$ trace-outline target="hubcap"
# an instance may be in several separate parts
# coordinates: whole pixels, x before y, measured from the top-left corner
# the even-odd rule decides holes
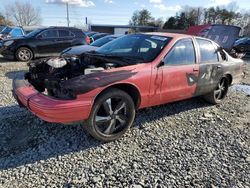
[[[126,126],[127,120],[128,120],[127,113],[127,107],[126,103],[123,99],[119,98],[110,98],[103,102],[103,103],[97,112],[95,119],[95,124],[97,129],[103,134],[109,135],[114,134],[115,134],[122,131]]]
[[[31,55],[31,54],[28,50],[24,49],[19,51],[18,55],[21,60],[26,61],[30,59]]]
[[[214,93],[215,94],[215,98],[218,100],[220,100],[224,98],[227,92],[227,85],[226,80],[227,79],[223,78],[218,85]]]

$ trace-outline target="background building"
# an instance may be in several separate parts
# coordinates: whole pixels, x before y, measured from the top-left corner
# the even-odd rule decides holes
[[[92,31],[104,33],[117,34],[124,34],[132,32],[154,32],[159,30],[159,28],[158,27],[148,26],[140,26],[122,25],[100,25],[92,24],[94,25],[90,25],[90,30]]]

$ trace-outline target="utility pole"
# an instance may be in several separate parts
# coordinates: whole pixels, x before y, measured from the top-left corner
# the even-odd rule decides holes
[[[67,25],[69,28],[69,21],[70,23],[69,19],[69,15],[68,2],[66,2],[66,6],[67,14]]]
[[[200,17],[200,8],[198,6],[197,17],[197,25],[199,25]]]

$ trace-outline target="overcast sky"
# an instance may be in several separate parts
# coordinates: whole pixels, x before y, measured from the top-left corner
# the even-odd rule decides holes
[[[80,25],[84,23],[85,17],[88,17],[89,21],[94,24],[115,24],[124,25],[128,24],[130,18],[135,10],[139,10],[145,8],[149,10],[152,14],[152,16],[158,18],[162,16],[164,20],[167,18],[176,14],[176,12],[180,11],[182,6],[188,5],[191,6],[201,6],[205,7],[221,5],[226,5],[233,1],[231,0],[193,0],[189,1],[185,0],[17,0],[22,2],[28,1],[36,7],[40,7],[42,15],[42,25],[46,26],[55,25],[66,25],[66,7],[65,2],[69,2],[70,25],[73,26],[77,24]],[[237,2],[238,6],[242,9],[250,9],[250,5],[249,0],[239,0],[235,2]],[[0,0],[0,9],[2,13],[4,10],[4,6],[9,3],[14,3],[16,0]]]

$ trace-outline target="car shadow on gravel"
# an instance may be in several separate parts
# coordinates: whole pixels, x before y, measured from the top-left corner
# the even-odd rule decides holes
[[[82,124],[67,125],[57,124],[53,124],[45,122],[36,117],[26,110],[16,105],[12,106],[6,107],[0,107],[0,170],[18,167],[23,165],[36,163],[37,162],[43,162],[49,159],[57,160],[61,156],[76,152],[83,152],[86,150],[100,146],[102,143],[92,138],[86,133],[82,127]],[[194,109],[206,107],[210,105],[199,98],[188,100],[174,103],[137,111],[137,116],[134,123],[134,128],[145,128],[145,124],[163,118],[181,113],[182,112]]]
[[[139,113],[137,113],[137,117],[135,120],[134,126],[139,128],[143,128],[147,125],[146,124],[157,120],[161,120],[162,118],[166,118],[175,115],[177,115],[183,112],[189,111],[194,109],[205,108],[211,106],[213,106],[209,103],[205,102],[205,100],[200,97],[197,97],[190,99],[167,104],[149,108],[139,110]],[[143,117],[138,117],[138,116],[142,116]]]
[[[17,62],[17,63],[19,62],[11,59],[9,59],[2,57],[0,57],[0,65],[4,63]]]
[[[37,118],[25,109],[21,108],[17,105],[6,107],[0,107],[0,170],[18,167],[23,165],[36,163],[37,162],[42,162],[48,159],[54,158],[56,159],[60,156],[76,152],[83,151],[99,146],[101,143],[93,139],[87,134],[85,132],[81,124],[67,125],[47,123]]]

